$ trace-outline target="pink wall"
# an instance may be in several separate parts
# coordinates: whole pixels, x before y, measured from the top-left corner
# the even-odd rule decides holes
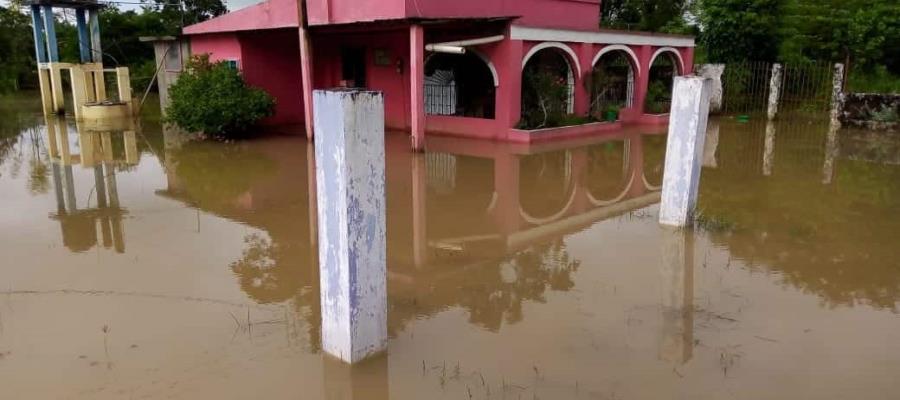
[[[367,88],[384,92],[385,100],[385,121],[388,128],[409,130],[410,113],[409,60],[408,29],[404,28],[399,30],[385,31],[373,33],[354,33],[329,35],[327,39],[317,40],[313,37],[314,88],[319,89],[337,87],[341,80],[341,50],[344,46],[365,48]],[[393,61],[390,66],[375,65],[375,49],[385,51],[389,59]]]
[[[505,16],[521,16],[516,24],[530,26],[590,30],[597,29],[599,24],[599,0],[456,0],[452,1],[440,0],[308,0],[309,22],[313,25],[367,21],[412,18],[492,17]]]
[[[215,33],[213,34],[207,34],[191,36],[191,51],[192,55],[198,55],[206,53],[210,54],[210,61],[233,60],[241,60],[241,47],[240,42],[236,33]]]
[[[250,85],[263,89],[275,98],[276,102],[275,115],[265,120],[265,124],[299,124],[304,122],[304,114],[300,70],[300,59],[298,33],[296,29],[280,29],[267,31],[247,32],[239,34],[242,52],[242,65],[241,69],[246,82]]]

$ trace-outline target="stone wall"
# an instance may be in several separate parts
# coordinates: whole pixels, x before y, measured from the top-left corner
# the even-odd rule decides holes
[[[843,97],[843,105],[840,117],[843,126],[895,131],[900,130],[900,94],[847,93]]]

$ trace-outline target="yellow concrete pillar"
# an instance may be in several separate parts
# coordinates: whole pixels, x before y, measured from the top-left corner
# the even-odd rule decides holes
[[[58,63],[48,63],[52,92],[52,100],[53,98],[52,109],[53,113],[61,113],[65,111],[65,105],[64,94],[61,75],[61,70],[62,66]]]
[[[85,72],[80,65],[73,65],[69,68],[73,97],[73,108],[76,119],[82,119],[82,108],[88,101],[88,96],[85,81]]]
[[[107,100],[107,93],[106,91],[104,70],[103,69],[102,64],[98,64],[100,69],[94,72],[95,92],[95,98],[97,102],[102,102]]]
[[[131,88],[130,79],[129,69],[126,67],[117,67],[116,69],[118,92],[120,101],[130,105],[132,102],[132,92]]]
[[[53,113],[53,97],[50,73],[49,69],[41,68],[39,66],[38,71],[39,85],[41,94],[42,108],[45,115]]]

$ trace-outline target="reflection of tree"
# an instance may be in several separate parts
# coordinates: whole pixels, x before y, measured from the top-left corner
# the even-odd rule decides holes
[[[275,163],[260,153],[250,150],[247,146],[236,144],[225,144],[216,142],[196,141],[184,144],[174,155],[177,160],[177,174],[183,183],[182,189],[189,193],[190,197],[201,204],[201,207],[218,208],[231,203],[237,197],[246,191],[263,177],[275,174]]]
[[[841,159],[833,185],[821,185],[818,173],[809,173],[805,166],[814,154],[793,151],[778,153],[778,173],[763,178],[758,171],[755,177],[747,175],[740,164],[730,164],[737,168],[704,169],[699,204],[705,219],[732,229],[712,234],[713,241],[727,246],[733,255],[748,260],[751,264],[775,271],[787,283],[818,295],[831,305],[867,304],[896,310],[896,300],[900,293],[900,249],[896,244],[896,232],[900,231],[900,167]]]
[[[558,240],[533,246],[499,262],[490,262],[474,265],[455,272],[449,271],[450,266],[439,267],[435,272],[438,276],[432,284],[416,281],[414,290],[420,293],[411,301],[402,299],[403,295],[392,290],[391,301],[392,307],[389,317],[395,323],[388,323],[392,332],[400,328],[404,321],[412,319],[417,315],[431,315],[449,307],[461,307],[469,312],[470,322],[492,331],[498,331],[504,323],[513,324],[523,320],[523,304],[527,301],[544,303],[547,290],[568,291],[574,287],[572,275],[580,267],[580,261],[571,259],[562,240]]]
[[[289,253],[283,246],[258,234],[250,234],[243,239],[247,245],[243,252],[242,258],[230,265],[231,270],[239,277],[240,286],[245,293],[261,303],[275,303],[284,301],[296,295],[304,283],[310,284],[303,279],[302,268],[294,263],[290,262]],[[294,261],[299,254],[294,254]]]

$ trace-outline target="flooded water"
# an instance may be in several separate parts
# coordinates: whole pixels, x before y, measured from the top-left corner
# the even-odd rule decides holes
[[[826,125],[805,121],[742,124],[726,119],[711,121],[696,230],[677,231],[658,226],[657,215],[666,137],[663,129],[636,129],[584,140],[533,147],[430,137],[427,154],[412,154],[402,133],[387,135],[388,352],[353,369],[322,355],[314,194],[312,149],[303,138],[273,135],[238,143],[191,142],[161,128],[157,117],[101,133],[65,120],[44,120],[35,96],[2,100],[0,139],[0,397],[14,399],[812,399],[896,399],[900,390],[900,245],[900,139],[848,131],[830,137]]]

